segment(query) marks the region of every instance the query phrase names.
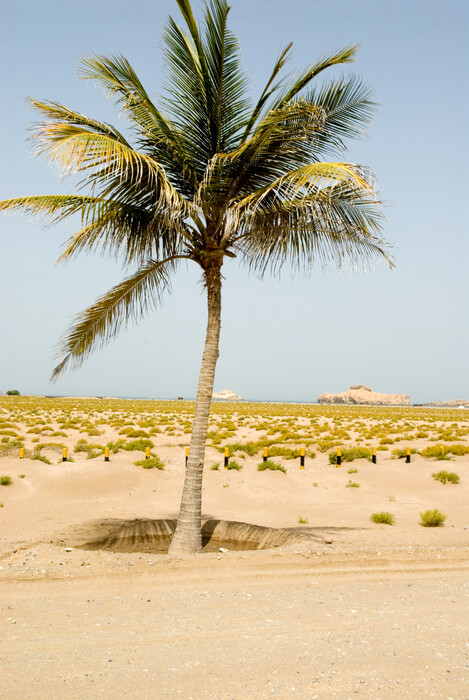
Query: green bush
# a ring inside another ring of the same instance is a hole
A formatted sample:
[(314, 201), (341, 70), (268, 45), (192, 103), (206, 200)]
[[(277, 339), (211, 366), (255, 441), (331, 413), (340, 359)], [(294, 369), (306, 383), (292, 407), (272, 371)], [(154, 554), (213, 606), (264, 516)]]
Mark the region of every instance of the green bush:
[[(232, 455), (237, 451), (243, 452), (249, 455), (249, 456), (253, 456), (257, 454), (260, 448), (258, 444), (254, 442), (249, 442), (245, 443), (232, 443), (225, 446), (228, 448), (230, 457)], [(220, 452), (224, 452), (225, 447), (218, 448)]]
[(434, 458), (438, 460), (444, 459), (448, 459), (448, 455), (452, 454), (456, 456), (463, 456), (469, 453), (469, 446), (457, 444), (446, 446), (441, 445), (437, 444), (438, 445), (430, 446), (421, 451), (421, 455), (425, 458)]
[(34, 453), (31, 457), (32, 460), (37, 460), (50, 465), (51, 463), (51, 461), (43, 455), (38, 452), (36, 453)]
[(129, 429), (121, 430), (119, 434), (125, 434), (127, 437), (132, 438), (149, 438), (149, 433), (144, 430), (137, 430), (130, 428), (132, 429)]
[(76, 445), (74, 449), (75, 453), (87, 453), (87, 459), (92, 459), (97, 457), (104, 453), (104, 447), (99, 444), (89, 443), (84, 439), (80, 439)]
[(6, 395), (13, 396), (19, 396), (20, 394), (19, 390), (14, 389), (16, 390), (8, 390), (6, 393)]
[(436, 509), (428, 510), (420, 514), (421, 520), (421, 524), (426, 527), (437, 527), (443, 525), (443, 524), (447, 516)]
[(119, 440), (115, 441), (111, 441), (107, 443), (106, 447), (114, 454), (118, 453), (119, 450), (123, 448), (125, 444), (125, 440)]
[(349, 481), (346, 485), (346, 487), (351, 488), (359, 488), (360, 486), (360, 484), (356, 482)]
[(12, 478), (9, 476), (0, 476), (0, 485), (5, 486), (10, 485), (12, 482)]
[(434, 479), (439, 481), (443, 484), (446, 484), (448, 482), (455, 484), (459, 484), (459, 477), (455, 472), (450, 472), (443, 470), (432, 474)]
[[(398, 459), (405, 458), (407, 453), (406, 449), (397, 448), (393, 450), (392, 449), (391, 458), (394, 459)], [(413, 454), (417, 454), (417, 450), (415, 448), (411, 448), (410, 453)]]
[(270, 470), (275, 471), (280, 471), (284, 473), (287, 471), (285, 467), (270, 460), (266, 460), (264, 463), (264, 461), (258, 464), (258, 468), (257, 466), (258, 471)]
[(141, 466), (146, 469), (151, 469), (156, 468), (160, 470), (164, 470), (165, 466), (162, 460), (156, 455), (151, 454), (150, 458), (135, 461), (134, 464), (137, 466)]
[(220, 463), (218, 462), (213, 464), (212, 464), (210, 468), (212, 470), (218, 470), (220, 466)]
[[(355, 447), (357, 448), (342, 449), (342, 462), (349, 462), (358, 459), (363, 458), (371, 460), (371, 450), (365, 447)], [(337, 464), (337, 452), (333, 452), (329, 454), (329, 464)]]
[(129, 451), (141, 451), (145, 452), (147, 447), (152, 448), (154, 447), (154, 443), (150, 439), (140, 438), (141, 439), (132, 440), (128, 442), (122, 444), (122, 449)]
[(228, 464), (226, 468), (229, 470), (240, 470), (242, 469), (242, 465), (241, 465), (235, 460), (229, 460)]
[(376, 523), (394, 525), (395, 520), (393, 514), (386, 512), (380, 512), (378, 513), (373, 513), (371, 516), (371, 520)]

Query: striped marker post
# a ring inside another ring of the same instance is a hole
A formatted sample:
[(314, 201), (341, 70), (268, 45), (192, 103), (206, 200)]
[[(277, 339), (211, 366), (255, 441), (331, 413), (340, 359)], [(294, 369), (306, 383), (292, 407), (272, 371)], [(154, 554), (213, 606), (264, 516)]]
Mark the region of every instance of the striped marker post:
[(228, 468), (229, 454), (229, 448), (226, 447), (224, 451), (224, 468), (226, 469)]
[(265, 462), (267, 461), (268, 453), (268, 448), (266, 447), (264, 447), (263, 454), (263, 462)]
[(186, 447), (185, 452), (185, 466), (187, 467), (188, 460), (189, 454), (189, 447)]
[(411, 461), (410, 451), (410, 447), (407, 447), (406, 450), (406, 457), (405, 459), (406, 463), (410, 463)]
[(104, 460), (105, 462), (109, 462), (110, 461), (109, 456), (109, 449), (107, 446), (105, 449), (104, 455)]
[(63, 449), (62, 462), (66, 462), (67, 460), (67, 449), (65, 446)]
[(305, 448), (301, 448), (300, 453), (300, 469), (304, 469), (305, 463)]
[(150, 457), (150, 448), (148, 447), (146, 447), (145, 454), (145, 459), (149, 459)]
[(377, 463), (376, 449), (374, 446), (372, 449), (372, 463), (375, 464)]
[(24, 459), (24, 448), (20, 448), (19, 453), (19, 457), (20, 459)]
[(342, 459), (341, 447), (337, 447), (337, 468), (341, 467)]

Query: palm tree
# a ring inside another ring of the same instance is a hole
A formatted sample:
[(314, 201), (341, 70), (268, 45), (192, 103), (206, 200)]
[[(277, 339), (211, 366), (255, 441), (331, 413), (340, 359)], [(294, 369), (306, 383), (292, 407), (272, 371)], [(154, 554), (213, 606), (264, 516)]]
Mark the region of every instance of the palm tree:
[(315, 88), (312, 81), (328, 67), (353, 61), (357, 47), (347, 48), (322, 59), (295, 77), (283, 78), (281, 74), (291, 49), (291, 43), (281, 52), (258, 102), (250, 103), (247, 81), (241, 69), (238, 42), (227, 27), (228, 6), (226, 0), (206, 0), (203, 28), (196, 23), (189, 0), (176, 0), (186, 25), (184, 30), (170, 16), (164, 34), (169, 89), (159, 108), (151, 100), (129, 62), (122, 56), (96, 56), (81, 60), (81, 76), (94, 80), (119, 102), (132, 125), (128, 137), (114, 128), (53, 102), (30, 101), (45, 119), (32, 132), (38, 152), (59, 166), (65, 174), (82, 174), (78, 194), (21, 197), (0, 202), (0, 208), (47, 215), (54, 224), (79, 213), (82, 227), (67, 241), (59, 261), (68, 260), (83, 251), (99, 249), (113, 255), (120, 255), (126, 268), (134, 269), (125, 279), (80, 314), (62, 339), (54, 380), (70, 365), (78, 367), (95, 347), (110, 340), (127, 321), (141, 317), (160, 302), (181, 260), (198, 264), (206, 292), (208, 315), (205, 344), (198, 385), (189, 456), (178, 522), (170, 550), (177, 555), (201, 550), (201, 497), (205, 444), (219, 344), (221, 310), (222, 268), (225, 256), (241, 258), (250, 270), (261, 275), (269, 268), (275, 271), (285, 264), (309, 268), (313, 261), (364, 264), (381, 255), (389, 262), (381, 236), (381, 209), (369, 170), (356, 164), (323, 160), (345, 149), (345, 139), (362, 135), (374, 109), (369, 91), (358, 78), (343, 78)]

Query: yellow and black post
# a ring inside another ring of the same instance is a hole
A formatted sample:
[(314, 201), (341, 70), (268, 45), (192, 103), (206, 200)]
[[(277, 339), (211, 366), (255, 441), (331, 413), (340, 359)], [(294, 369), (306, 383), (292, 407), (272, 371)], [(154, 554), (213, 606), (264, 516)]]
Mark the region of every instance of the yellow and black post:
[(19, 453), (19, 457), (20, 459), (24, 459), (24, 448), (20, 448)]
[(109, 455), (109, 447), (105, 447), (104, 457), (104, 461), (107, 462), (111, 461), (110, 460)]
[(337, 447), (337, 467), (340, 467), (342, 462), (342, 456), (341, 447)]
[(264, 447), (263, 454), (263, 462), (265, 462), (267, 461), (268, 453), (268, 448), (266, 447)]
[(62, 462), (66, 462), (67, 460), (67, 448), (65, 447), (64, 446), (63, 451)]
[(300, 451), (300, 469), (304, 469), (305, 463), (305, 448), (301, 448)]
[(375, 464), (377, 463), (376, 449), (374, 446), (372, 449), (372, 463)]
[(407, 447), (406, 450), (406, 463), (410, 463), (411, 461), (410, 451), (410, 447)]
[(229, 456), (229, 448), (225, 447), (224, 454), (224, 468), (226, 469), (228, 468)]
[(189, 454), (189, 447), (186, 447), (185, 452), (185, 466), (187, 467), (188, 460)]
[(145, 459), (149, 459), (150, 457), (150, 447), (146, 447), (145, 454)]

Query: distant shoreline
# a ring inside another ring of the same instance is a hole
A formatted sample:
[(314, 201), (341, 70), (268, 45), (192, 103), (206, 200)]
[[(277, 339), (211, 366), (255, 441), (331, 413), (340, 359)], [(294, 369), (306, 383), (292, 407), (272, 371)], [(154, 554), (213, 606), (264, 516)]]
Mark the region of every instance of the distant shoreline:
[[(298, 400), (270, 399), (254, 399), (240, 399), (235, 401), (231, 401), (226, 399), (212, 399), (213, 403), (252, 403), (275, 404), (289, 404), (323, 406), (335, 406), (350, 407), (354, 406), (388, 408), (453, 408), (451, 409), (464, 408), (469, 409), (469, 401), (461, 399), (439, 402), (413, 403), (407, 406), (387, 404), (343, 403), (320, 403), (316, 401)], [(157, 401), (185, 401), (194, 402), (196, 397), (161, 397), (139, 396), (96, 396), (85, 395), (81, 396), (75, 395), (49, 395), (21, 394), (22, 397), (55, 399), (104, 400)]]

